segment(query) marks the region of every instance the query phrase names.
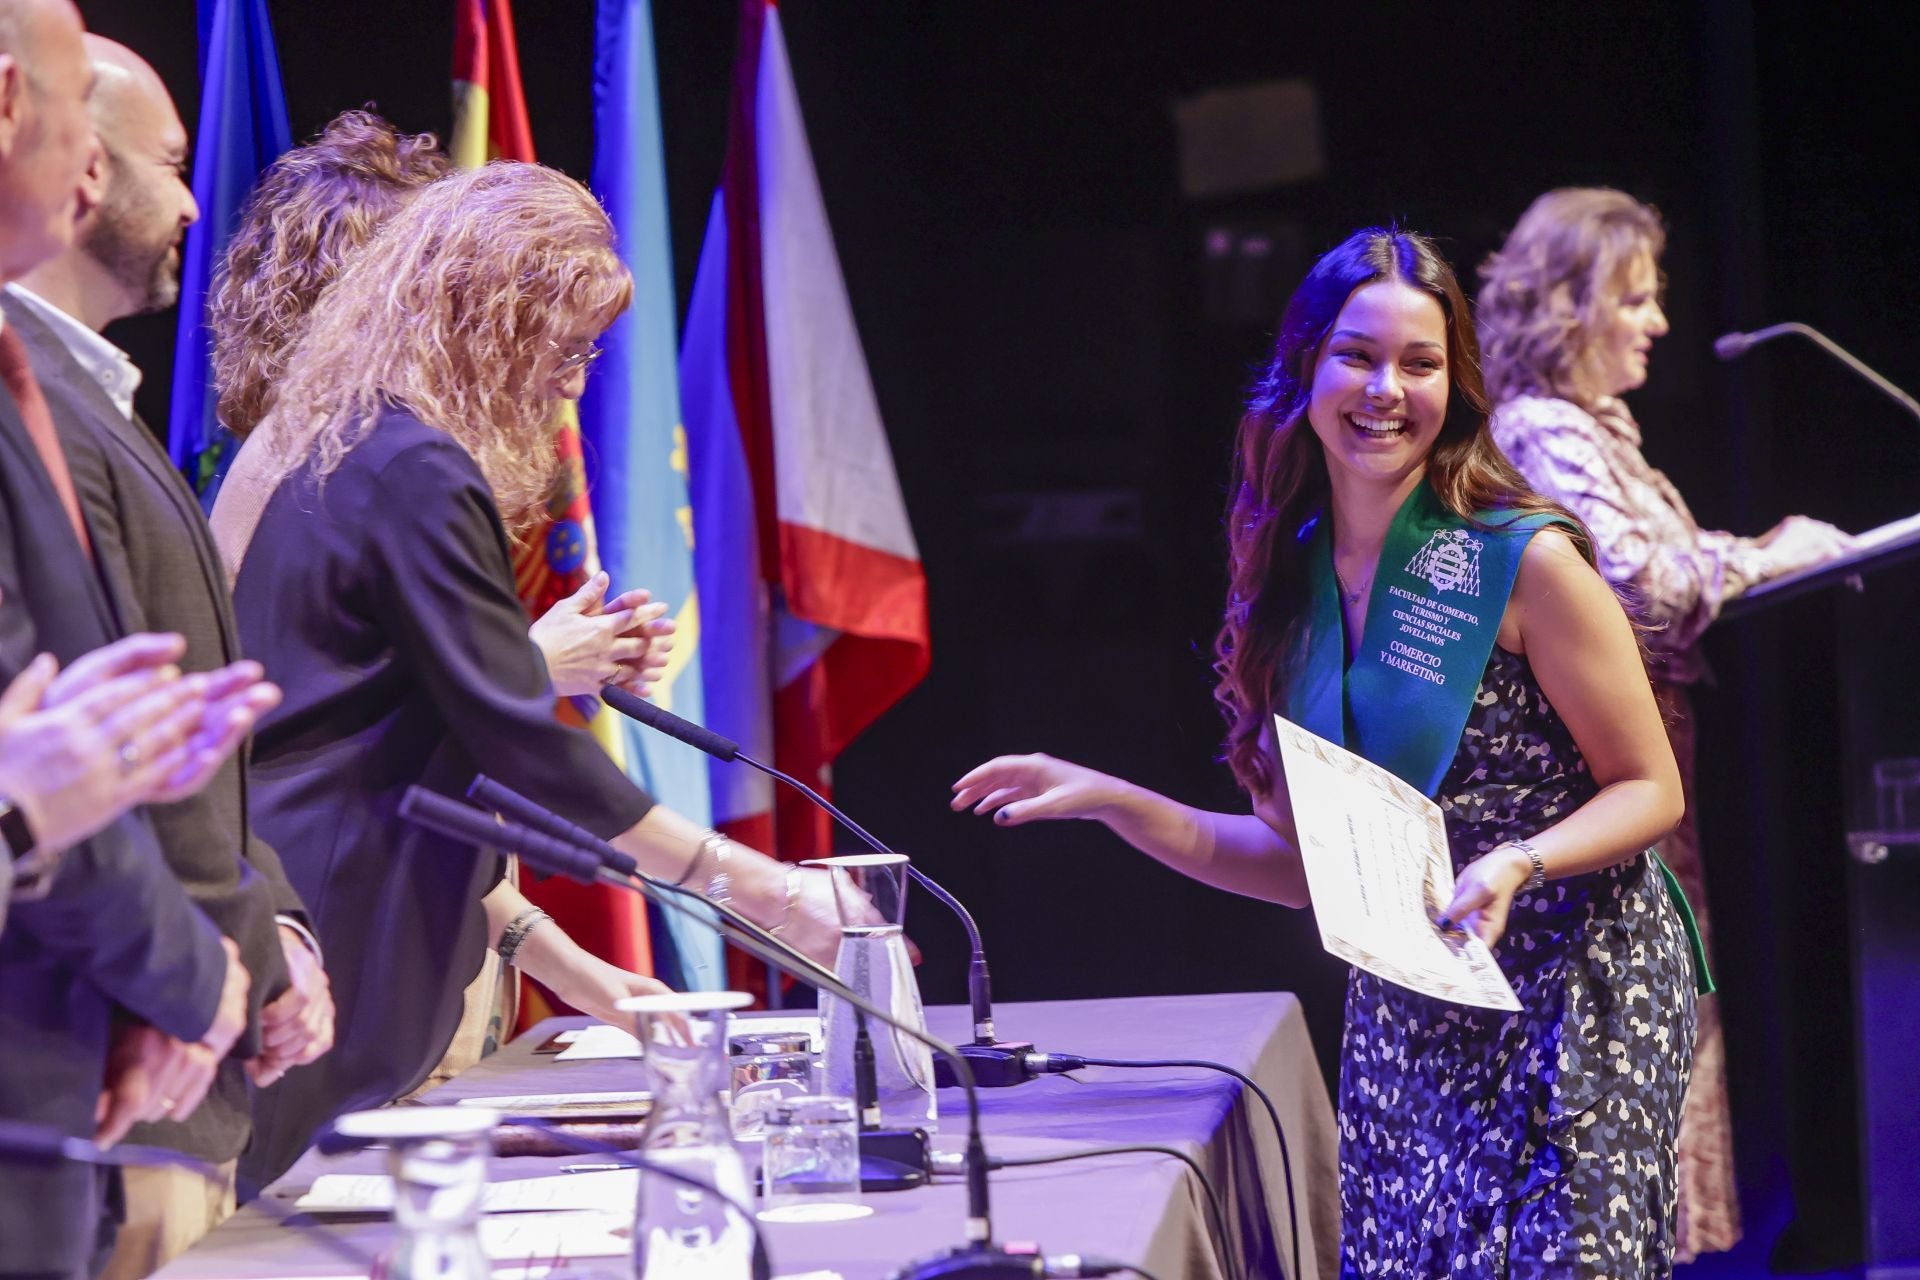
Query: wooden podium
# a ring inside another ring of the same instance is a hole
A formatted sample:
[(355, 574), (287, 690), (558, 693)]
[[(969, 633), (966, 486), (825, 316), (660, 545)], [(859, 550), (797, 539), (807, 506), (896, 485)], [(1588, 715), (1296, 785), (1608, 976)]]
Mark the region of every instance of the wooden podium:
[(1810, 592), (1831, 590), (1838, 634), (1847, 889), (1854, 981), (1853, 999), (1867, 1274), (1870, 1280), (1920, 1280), (1920, 653), (1920, 515), (1863, 534), (1857, 551), (1835, 562), (1765, 584), (1730, 604), (1724, 615), (1743, 616)]

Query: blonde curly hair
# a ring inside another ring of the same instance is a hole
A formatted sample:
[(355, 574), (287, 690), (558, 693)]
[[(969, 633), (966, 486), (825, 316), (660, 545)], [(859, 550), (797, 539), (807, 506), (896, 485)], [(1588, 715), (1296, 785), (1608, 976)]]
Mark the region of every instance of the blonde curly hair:
[(476, 459), (509, 529), (522, 530), (540, 513), (559, 457), (552, 443), (554, 382), (563, 376), (570, 350), (602, 332), (629, 304), (633, 281), (615, 249), (612, 223), (586, 187), (553, 170), (529, 163), (498, 162), (442, 179), (415, 196), (347, 265), (317, 302), (261, 429), (274, 484), (311, 458), (319, 478), (332, 473), (386, 405), (396, 404), (452, 437)]
[(1625, 293), (1628, 270), (1646, 253), (1657, 263), (1665, 244), (1665, 230), (1657, 210), (1611, 188), (1561, 188), (1542, 195), (1526, 210), (1500, 249), (1479, 268), (1482, 282), (1476, 308), (1487, 393), (1495, 405), (1521, 395), (1547, 395), (1590, 407), (1606, 390), (1596, 385), (1596, 347), (1608, 313)]
[(354, 110), (339, 114), (313, 141), (282, 154), (262, 175), (243, 206), (238, 227), (216, 272), (209, 301), (218, 420), (230, 431), (243, 439), (268, 412), (298, 335), (320, 293), (335, 279), (345, 261), (418, 191), (452, 171), (433, 134), (405, 135), (372, 111)]

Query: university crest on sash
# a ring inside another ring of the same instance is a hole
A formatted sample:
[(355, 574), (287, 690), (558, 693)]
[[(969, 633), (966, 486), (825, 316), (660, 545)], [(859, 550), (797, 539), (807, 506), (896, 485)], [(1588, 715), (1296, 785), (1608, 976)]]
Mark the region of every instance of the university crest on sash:
[(1406, 564), (1406, 572), (1428, 581), (1437, 591), (1454, 591), (1476, 598), (1481, 594), (1480, 558), (1482, 541), (1464, 529), (1453, 528), (1437, 530)]

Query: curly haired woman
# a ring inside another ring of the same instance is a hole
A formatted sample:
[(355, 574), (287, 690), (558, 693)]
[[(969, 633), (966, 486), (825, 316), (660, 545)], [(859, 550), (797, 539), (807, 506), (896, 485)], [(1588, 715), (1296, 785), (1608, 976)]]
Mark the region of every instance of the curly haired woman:
[[(1700, 529), (1675, 487), (1642, 455), (1640, 427), (1620, 397), (1645, 384), (1650, 345), (1669, 330), (1660, 302), (1664, 228), (1656, 211), (1617, 190), (1569, 187), (1538, 197), (1485, 266), (1477, 310), (1495, 440), (1536, 489), (1568, 507), (1592, 532), (1601, 574), (1633, 598), (1650, 630), (1643, 639), (1687, 796), (1686, 815), (1657, 851), (1685, 886), (1703, 936), (1708, 930), (1707, 901), (1693, 804), (1695, 739), (1688, 687), (1705, 673), (1697, 641), (1725, 603), (1759, 582), (1832, 558), (1848, 547), (1848, 535), (1808, 517), (1789, 517), (1759, 539)], [(1694, 1066), (1680, 1137), (1679, 1261), (1733, 1247), (1740, 1235), (1718, 1002), (1709, 996), (1700, 1003)]]
[(582, 394), (593, 341), (626, 306), (632, 289), (605, 213), (580, 184), (536, 165), (497, 164), (437, 181), (412, 198), (344, 268), (316, 304), (266, 414), (245, 440), (214, 511), (214, 532), (231, 575), (243, 645), (280, 680), (286, 700), (257, 737), (258, 825), (277, 845), (328, 950), (339, 1025), (334, 1053), (260, 1094), (250, 1166), (261, 1181), (285, 1169), (322, 1125), (345, 1110), (384, 1104), (416, 1087), (443, 1053), (461, 1013), (462, 993), (490, 942), (572, 1005), (605, 1017), (641, 980), (587, 955), (502, 883), (496, 862), (400, 822), (396, 809), (411, 784), (458, 795), (480, 769), (626, 849), (645, 870), (668, 880), (727, 887), (737, 907), (817, 957), (832, 953), (838, 922), (824, 881), (700, 829), (635, 788), (584, 731), (563, 727), (552, 715), (553, 689), (515, 597), (508, 536), (544, 504), (556, 459), (551, 437), (554, 401)]

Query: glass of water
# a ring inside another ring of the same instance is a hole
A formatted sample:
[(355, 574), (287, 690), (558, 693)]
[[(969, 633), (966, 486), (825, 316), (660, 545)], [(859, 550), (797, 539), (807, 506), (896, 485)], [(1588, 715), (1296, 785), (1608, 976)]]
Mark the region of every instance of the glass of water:
[(1895, 758), (1878, 761), (1873, 769), (1876, 793), (1878, 830), (1883, 833), (1896, 836), (1912, 836), (1920, 833), (1920, 758)]
[(860, 1200), (859, 1125), (853, 1100), (835, 1096), (807, 1095), (775, 1101), (765, 1112), (762, 1176), (766, 1203), (759, 1216), (764, 1220), (779, 1222), (830, 1222), (862, 1217), (873, 1211)]

